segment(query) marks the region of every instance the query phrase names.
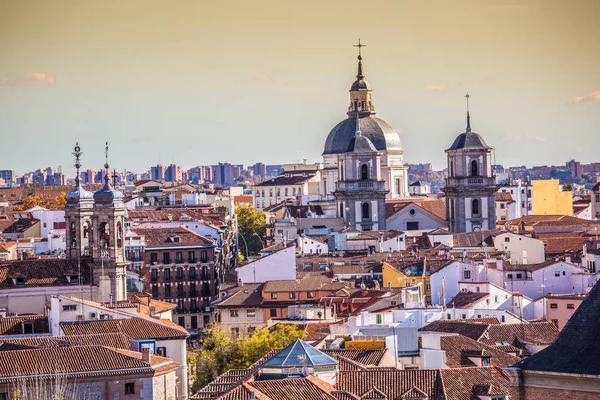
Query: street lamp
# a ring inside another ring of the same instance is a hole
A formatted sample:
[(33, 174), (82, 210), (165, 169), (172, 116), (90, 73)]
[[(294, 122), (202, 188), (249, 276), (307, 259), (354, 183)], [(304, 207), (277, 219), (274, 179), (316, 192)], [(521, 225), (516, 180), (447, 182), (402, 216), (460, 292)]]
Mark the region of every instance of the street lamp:
[(261, 247), (261, 251), (265, 246), (263, 241), (261, 237), (255, 232), (253, 232), (253, 236), (256, 236), (260, 240), (262, 248)]
[(250, 258), (248, 256), (248, 248), (247, 243), (243, 235), (239, 232), (238, 231), (238, 235), (242, 238), (245, 245), (245, 246), (246, 259)]

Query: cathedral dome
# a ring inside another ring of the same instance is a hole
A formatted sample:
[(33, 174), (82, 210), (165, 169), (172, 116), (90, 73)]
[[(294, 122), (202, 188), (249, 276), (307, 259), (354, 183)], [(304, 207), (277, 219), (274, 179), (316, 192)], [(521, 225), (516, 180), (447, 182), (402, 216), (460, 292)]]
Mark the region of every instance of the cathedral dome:
[[(381, 119), (372, 115), (368, 115), (360, 117), (360, 129), (362, 136), (367, 138), (377, 151), (402, 150), (401, 143), (399, 135), (391, 126)], [(355, 136), (356, 128), (355, 118), (350, 116), (336, 125), (329, 134), (326, 140), (323, 155), (345, 153), (351, 151), (354, 147), (353, 140)]]
[(480, 135), (469, 130), (457, 136), (451, 147), (447, 150), (485, 150), (492, 148), (488, 146)]

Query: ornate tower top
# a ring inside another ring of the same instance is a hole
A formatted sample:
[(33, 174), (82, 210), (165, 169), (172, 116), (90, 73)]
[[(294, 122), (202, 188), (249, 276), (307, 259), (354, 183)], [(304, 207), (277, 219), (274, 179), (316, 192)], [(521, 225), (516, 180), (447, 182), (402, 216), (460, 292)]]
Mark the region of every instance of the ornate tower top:
[(467, 114), (467, 123), (466, 132), (471, 132), (470, 120), (469, 103), (469, 98), (472, 96), (467, 92), (465, 96), (466, 100)]
[(357, 113), (362, 117), (375, 114), (375, 109), (372, 103), (372, 90), (370, 84), (364, 79), (365, 77), (363, 70), (362, 59), (362, 48), (366, 47), (359, 39), (357, 44), (352, 46), (358, 48), (358, 66), (356, 79), (351, 86), (350, 91), (350, 105), (347, 114), (352, 117)]
[(96, 205), (110, 205), (119, 203), (122, 207), (123, 194), (119, 191), (116, 190), (111, 187), (109, 173), (110, 173), (108, 159), (108, 141), (105, 144), (105, 162), (104, 167), (106, 171), (106, 174), (104, 178), (105, 182), (104, 187), (98, 191), (94, 193), (94, 200)]
[(79, 145), (77, 141), (72, 154), (75, 158), (74, 166), (76, 167), (75, 185), (74, 190), (66, 194), (67, 203), (72, 204), (77, 204), (83, 201), (93, 200), (93, 194), (82, 187), (80, 180), (81, 156), (83, 154)]

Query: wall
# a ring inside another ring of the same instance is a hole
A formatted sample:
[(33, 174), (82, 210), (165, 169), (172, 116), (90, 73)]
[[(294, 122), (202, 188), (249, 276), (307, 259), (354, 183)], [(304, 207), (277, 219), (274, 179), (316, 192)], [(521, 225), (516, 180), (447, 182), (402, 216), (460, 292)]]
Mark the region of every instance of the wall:
[(533, 215), (573, 215), (573, 209), (572, 192), (561, 192), (559, 182), (558, 180), (534, 180), (532, 183), (533, 211)]
[(296, 269), (295, 246), (291, 246), (279, 251), (258, 259), (235, 269), (238, 275), (238, 279), (245, 283), (252, 283), (265, 282), (268, 280), (292, 280), (296, 279)]
[(542, 240), (531, 238), (525, 236), (509, 233), (504, 233), (494, 237), (494, 247), (500, 251), (510, 251), (510, 260), (513, 265), (532, 264), (540, 263), (545, 261), (544, 244)]

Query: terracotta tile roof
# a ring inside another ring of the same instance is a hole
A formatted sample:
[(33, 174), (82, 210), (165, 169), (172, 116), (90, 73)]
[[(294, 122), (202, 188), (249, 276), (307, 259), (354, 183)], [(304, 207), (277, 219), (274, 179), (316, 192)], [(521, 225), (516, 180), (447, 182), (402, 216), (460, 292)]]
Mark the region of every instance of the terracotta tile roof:
[(340, 282), (331, 282), (331, 279), (322, 275), (309, 275), (299, 280), (290, 280), (268, 281), (264, 284), (263, 291), (266, 292), (283, 292), (306, 291), (335, 291), (345, 287), (346, 285)]
[(547, 255), (561, 255), (567, 253), (574, 253), (581, 252), (583, 248), (583, 244), (591, 237), (581, 232), (567, 232), (563, 233), (539, 233), (535, 235), (536, 238), (541, 240), (544, 242), (545, 246), (544, 250)]
[(97, 345), (126, 350), (130, 350), (130, 339), (122, 333), (107, 333), (105, 334), (77, 335), (69, 336), (42, 336), (7, 339), (0, 339), (1, 342), (36, 347), (57, 347), (80, 346)]
[(0, 335), (20, 335), (24, 333), (23, 328), (23, 324), (32, 323), (33, 325), (33, 333), (37, 334), (50, 333), (48, 318), (46, 315), (29, 315), (25, 316), (17, 316), (2, 318), (0, 318)]
[(174, 371), (178, 364), (166, 358), (151, 355), (150, 363), (141, 360), (141, 353), (139, 353), (100, 346), (74, 346), (72, 347), (63, 347), (32, 349), (0, 352), (0, 380), (12, 380), (16, 377), (37, 376), (44, 374), (62, 374), (72, 377), (119, 375), (134, 373), (152, 375), (158, 367), (166, 367)]
[(185, 329), (168, 320), (149, 318), (139, 318), (111, 320), (65, 322), (61, 323), (60, 326), (65, 335), (84, 335), (114, 333), (121, 333), (133, 339), (180, 339), (187, 338), (189, 335)]
[(228, 296), (223, 298), (223, 297), (212, 303), (212, 306), (216, 308), (237, 308), (260, 307), (262, 300), (262, 289), (264, 285), (262, 282), (258, 284), (244, 284), (243, 286), (239, 286), (227, 290)]
[(498, 319), (497, 317), (484, 317), (480, 318), (476, 318), (460, 319), (455, 319), (455, 321), (462, 322), (478, 323), (491, 324), (499, 324), (501, 323)]
[(316, 378), (310, 376), (306, 378), (256, 381), (248, 382), (247, 386), (252, 388), (263, 394), (272, 400), (296, 400), (300, 399), (323, 400), (332, 400), (336, 399), (330, 393), (334, 390), (333, 387)]
[(495, 201), (505, 201), (514, 202), (513, 198), (511, 194), (507, 192), (496, 192), (495, 197)]
[(438, 320), (427, 325), (420, 329), (420, 331), (429, 331), (451, 333), (456, 333), (475, 340), (479, 340), (485, 333), (490, 325), (478, 323), (462, 322), (458, 322), (454, 320)]
[(448, 307), (453, 308), (469, 308), (489, 296), (489, 293), (480, 292), (474, 293), (476, 292), (460, 292), (448, 303)]
[(196, 208), (187, 207), (185, 208), (165, 208), (149, 210), (128, 210), (128, 220), (138, 222), (163, 222), (176, 221), (185, 222), (196, 221), (210, 224), (216, 227), (226, 224), (220, 217), (208, 212), (208, 209), (200, 207)]
[(481, 247), (484, 243), (488, 246), (494, 247), (494, 243), (493, 238), (498, 235), (506, 232), (501, 231), (497, 230), (487, 230), (489, 231), (467, 232), (461, 233), (457, 233), (453, 234), (453, 243), (454, 247)]
[(501, 370), (495, 367), (473, 367), (469, 368), (443, 369), (440, 372), (445, 394), (445, 400), (480, 400), (476, 393), (481, 391), (481, 385), (490, 385), (498, 392), (492, 394), (503, 395), (509, 395), (511, 390), (508, 378)]
[(4, 229), (2, 233), (6, 234), (11, 233), (22, 233), (36, 225), (39, 224), (40, 221), (36, 219), (18, 219), (10, 225)]
[(597, 183), (593, 186), (591, 190), (595, 192), (596, 192), (600, 191), (600, 182)]
[(480, 352), (484, 351), (486, 355), (491, 357), (490, 362), (492, 366), (503, 368), (516, 364), (520, 359), (501, 350), (458, 334), (451, 334), (447, 335), (442, 335), (440, 339), (441, 346), (441, 350), (445, 351), (446, 355), (446, 365), (450, 368), (469, 367), (476, 366), (468, 357), (472, 351)]
[(518, 265), (508, 264), (504, 264), (504, 271), (523, 271), (534, 272), (552, 265), (556, 264), (557, 262), (553, 260), (548, 260), (541, 263), (533, 264), (522, 264)]
[(414, 387), (426, 393), (429, 399), (443, 399), (443, 393), (439, 371), (433, 370), (368, 370), (364, 371), (340, 371), (338, 381), (337, 390), (347, 392), (360, 398), (365, 394), (375, 388), (384, 393), (387, 399), (401, 399), (401, 395)]
[[(20, 278), (24, 278), (24, 287), (41, 286), (70, 286), (67, 276), (78, 275), (78, 264), (77, 260), (67, 259), (41, 259), (39, 260), (5, 261), (0, 261), (0, 288), (14, 288), (18, 289), (21, 286), (15, 286), (13, 279)], [(80, 264), (81, 266), (81, 285), (89, 285), (91, 281), (90, 277), (92, 269), (86, 260), (82, 259)]]
[(207, 238), (192, 231), (184, 227), (178, 227), (174, 228), (162, 228), (158, 229), (146, 228), (143, 229), (137, 228), (130, 229), (138, 235), (144, 236), (146, 245), (146, 249), (150, 249), (160, 247), (175, 247), (198, 246), (215, 246), (215, 240)]
[(366, 366), (379, 366), (387, 353), (387, 349), (322, 349), (321, 351), (326, 354), (334, 358), (340, 356)]
[(377, 240), (381, 237), (385, 241), (392, 239), (405, 233), (404, 232), (395, 230), (391, 230), (381, 231), (365, 231), (350, 237), (346, 240), (352, 241), (361, 240)]
[(394, 214), (412, 204), (417, 206), (423, 209), (441, 219), (446, 220), (446, 207), (444, 199), (411, 199), (409, 200), (396, 200), (386, 201), (386, 219), (390, 218)]

